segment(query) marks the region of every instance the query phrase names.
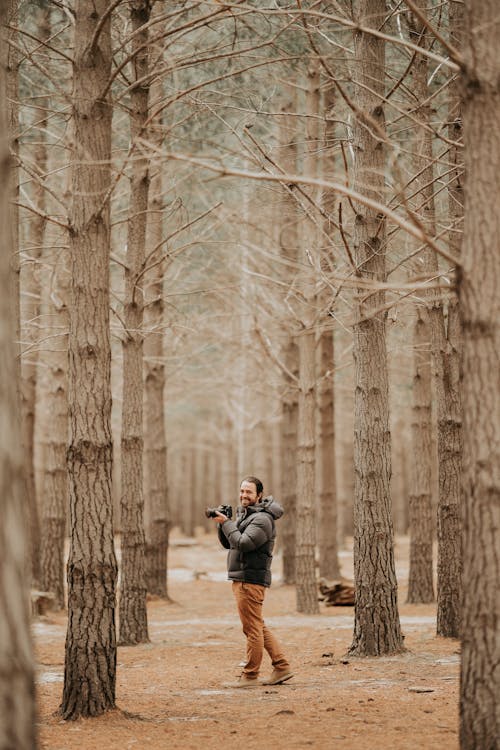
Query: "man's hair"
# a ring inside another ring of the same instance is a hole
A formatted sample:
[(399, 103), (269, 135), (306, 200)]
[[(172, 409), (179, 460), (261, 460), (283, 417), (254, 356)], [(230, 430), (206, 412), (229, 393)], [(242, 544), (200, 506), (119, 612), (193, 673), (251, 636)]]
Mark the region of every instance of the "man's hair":
[(256, 489), (257, 495), (259, 495), (264, 492), (263, 491), (263, 484), (259, 478), (252, 476), (246, 476), (241, 480), (240, 487), (243, 482), (253, 483), (255, 485)]

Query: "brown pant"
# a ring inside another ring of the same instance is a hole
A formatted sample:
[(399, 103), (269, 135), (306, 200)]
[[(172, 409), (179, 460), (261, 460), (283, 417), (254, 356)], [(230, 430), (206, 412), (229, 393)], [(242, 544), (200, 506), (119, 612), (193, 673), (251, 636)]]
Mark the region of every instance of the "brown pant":
[(289, 670), (290, 666), (283, 653), (277, 640), (266, 626), (262, 616), (262, 609), (265, 592), (265, 587), (257, 584), (233, 582), (232, 587), (244, 633), (247, 639), (247, 661), (242, 673), (257, 678), (262, 661), (264, 648), (268, 653), (274, 668), (278, 670)]

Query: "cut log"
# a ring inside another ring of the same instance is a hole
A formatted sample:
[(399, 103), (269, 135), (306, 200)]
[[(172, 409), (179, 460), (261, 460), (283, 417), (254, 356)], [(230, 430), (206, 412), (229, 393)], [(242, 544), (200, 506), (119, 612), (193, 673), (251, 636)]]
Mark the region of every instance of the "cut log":
[(55, 594), (51, 592), (45, 592), (34, 590), (30, 591), (32, 616), (38, 616), (45, 615), (47, 612), (55, 609)]
[(319, 581), (319, 589), (320, 595), (319, 600), (324, 602), (326, 606), (353, 606), (355, 594), (354, 585), (352, 582), (343, 580), (331, 581), (321, 578)]

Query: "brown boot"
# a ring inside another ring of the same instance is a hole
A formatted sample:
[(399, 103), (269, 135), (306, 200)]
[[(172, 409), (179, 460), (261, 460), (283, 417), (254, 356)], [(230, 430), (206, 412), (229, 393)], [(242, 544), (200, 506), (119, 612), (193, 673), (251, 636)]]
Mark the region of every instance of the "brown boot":
[(250, 688), (259, 686), (261, 683), (257, 677), (248, 676), (244, 673), (242, 673), (239, 678), (239, 679), (233, 682), (225, 683), (223, 685), (224, 688)]
[(281, 684), (288, 680), (294, 676), (293, 672), (289, 669), (281, 670), (274, 669), (270, 677), (266, 679), (261, 682), (262, 685), (276, 685)]

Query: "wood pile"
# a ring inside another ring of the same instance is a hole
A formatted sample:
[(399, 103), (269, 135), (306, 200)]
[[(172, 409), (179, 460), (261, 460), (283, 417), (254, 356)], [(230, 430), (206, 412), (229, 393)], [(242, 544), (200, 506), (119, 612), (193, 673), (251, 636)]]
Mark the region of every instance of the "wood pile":
[(31, 607), (33, 616), (43, 616), (49, 611), (55, 610), (55, 595), (51, 592), (44, 592), (35, 590), (31, 590)]
[(321, 578), (319, 581), (319, 591), (320, 593), (319, 600), (324, 602), (326, 606), (353, 606), (355, 593), (354, 587), (354, 583), (345, 580), (331, 581)]

